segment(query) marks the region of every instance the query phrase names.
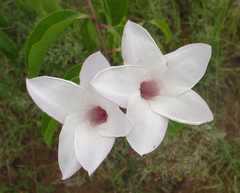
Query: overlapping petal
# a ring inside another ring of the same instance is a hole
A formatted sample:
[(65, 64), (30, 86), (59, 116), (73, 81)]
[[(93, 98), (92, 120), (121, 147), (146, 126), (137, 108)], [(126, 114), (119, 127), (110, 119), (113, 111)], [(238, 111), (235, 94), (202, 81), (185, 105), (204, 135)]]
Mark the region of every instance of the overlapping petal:
[(81, 166), (77, 158), (75, 148), (75, 135), (76, 129), (79, 123), (84, 121), (84, 117), (85, 113), (83, 113), (77, 112), (79, 113), (74, 113), (68, 116), (65, 121), (61, 131), (60, 133), (59, 142), (58, 154), (59, 166), (62, 173), (62, 179), (64, 180), (70, 177), (78, 171), (81, 167)]
[(102, 52), (96, 52), (88, 57), (84, 62), (80, 73), (80, 86), (87, 89), (91, 89), (92, 85), (91, 86), (90, 81), (94, 78), (96, 74), (106, 68), (110, 67), (109, 63), (108, 62), (105, 57), (100, 53)]
[(85, 122), (81, 123), (83, 124), (78, 125), (76, 132), (75, 139), (75, 146), (77, 157), (79, 162), (86, 171), (87, 169), (89, 176), (93, 173), (106, 157), (112, 148), (113, 144), (114, 144), (115, 138), (111, 137), (104, 137), (98, 134), (97, 129), (92, 127), (88, 124)]
[(132, 65), (127, 65), (123, 66), (115, 67), (108, 68), (104, 70), (97, 74), (97, 75), (91, 82), (93, 86), (101, 95), (114, 102), (120, 106), (124, 108), (126, 108), (129, 100), (131, 96), (134, 92), (140, 88), (140, 84), (144, 81), (146, 77), (146, 73), (144, 69), (138, 66)]
[(46, 76), (42, 76), (44, 77), (39, 77), (31, 79), (27, 79), (26, 83), (28, 92), (34, 101), (38, 106), (41, 109), (49, 115), (58, 121), (63, 124), (67, 116), (71, 114), (80, 110), (88, 110), (92, 108), (96, 103), (91, 94), (86, 90), (82, 88), (78, 85), (70, 81), (65, 80)]
[(137, 24), (130, 21), (128, 21), (125, 26), (122, 38), (122, 56), (124, 60), (124, 64), (131, 65), (139, 65), (143, 67), (147, 72), (147, 78), (151, 78), (153, 77), (157, 79), (162, 79), (167, 70), (166, 61), (164, 57), (156, 44), (148, 32), (144, 28)]
[(151, 109), (155, 112), (167, 117), (172, 120), (182, 123), (184, 123), (194, 125), (198, 125), (204, 123), (209, 122), (213, 120), (213, 116), (211, 111), (206, 103), (197, 93), (192, 90), (190, 90), (178, 96), (162, 96), (160, 95), (155, 97), (148, 101), (150, 104)]
[(201, 79), (205, 72), (209, 61), (211, 56), (211, 46), (201, 43), (197, 43), (195, 44), (191, 44), (184, 46), (173, 52), (169, 54), (165, 55), (166, 61), (167, 59), (168, 69), (164, 77), (161, 81), (160, 87), (162, 95), (166, 95), (175, 96), (183, 93), (189, 90)]
[(91, 93), (100, 107), (108, 112), (106, 113), (109, 114), (113, 112), (111, 111), (113, 111), (116, 104), (109, 100), (105, 98), (101, 95), (94, 89), (93, 88), (89, 91), (91, 91)]
[(112, 137), (125, 137), (129, 132), (133, 130), (133, 124), (131, 120), (118, 108), (119, 107), (115, 105), (114, 109), (112, 113), (108, 114), (108, 117), (107, 122), (102, 124), (98, 126), (98, 133), (103, 136)]
[(127, 135), (127, 139), (131, 146), (135, 151), (141, 155), (149, 153), (156, 149), (162, 141), (165, 135), (167, 128), (168, 122), (168, 118), (165, 117), (153, 112), (149, 105), (147, 101), (141, 98), (139, 90), (132, 95), (132, 96), (129, 102), (127, 110), (127, 116), (129, 116), (132, 120), (134, 122), (135, 126), (134, 130), (132, 131)]

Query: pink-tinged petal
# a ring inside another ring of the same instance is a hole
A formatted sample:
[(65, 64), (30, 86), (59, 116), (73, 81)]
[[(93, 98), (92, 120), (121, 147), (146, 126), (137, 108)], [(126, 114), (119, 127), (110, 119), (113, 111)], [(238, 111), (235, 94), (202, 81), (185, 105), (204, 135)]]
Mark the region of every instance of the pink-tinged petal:
[(109, 137), (104, 137), (99, 135), (97, 131), (96, 127), (90, 127), (92, 126), (84, 122), (82, 124), (78, 125), (76, 132), (75, 139), (75, 148), (78, 160), (84, 169), (87, 170), (89, 175), (93, 173), (106, 157), (112, 148), (113, 144), (114, 144), (115, 138)]
[(26, 80), (27, 89), (31, 97), (40, 109), (61, 123), (63, 123), (67, 116), (71, 114), (80, 110), (87, 110), (92, 109), (94, 104), (96, 106), (95, 101), (91, 94), (86, 90), (82, 88), (78, 85), (72, 82), (65, 80), (51, 77), (43, 76), (44, 77), (39, 77), (31, 79)]
[(190, 90), (185, 93), (181, 95), (177, 96), (157, 96), (148, 101), (153, 111), (167, 117), (172, 120), (182, 123), (184, 123), (194, 125), (198, 125), (204, 123), (209, 122), (213, 120), (213, 116), (212, 113), (207, 104), (197, 93), (192, 90)]
[(100, 53), (102, 52), (96, 52), (88, 57), (84, 62), (80, 73), (80, 86), (82, 86), (84, 88), (89, 89), (92, 87), (90, 83), (90, 81), (94, 78), (96, 74), (106, 68), (110, 67), (109, 63), (108, 62), (105, 57)]
[(70, 177), (78, 171), (81, 167), (81, 166), (77, 158), (75, 148), (75, 135), (76, 129), (79, 123), (79, 122), (83, 121), (84, 114), (82, 113), (75, 113), (68, 116), (65, 121), (61, 131), (60, 133), (59, 142), (58, 154), (59, 166), (62, 173), (62, 179), (64, 180)]
[(132, 120), (133, 121), (135, 126), (133, 130), (127, 135), (127, 139), (132, 148), (139, 154), (141, 155), (149, 153), (156, 149), (162, 141), (165, 135), (167, 129), (168, 123), (168, 118), (165, 117), (153, 112), (146, 100), (141, 98), (139, 90), (133, 94), (133, 95), (130, 100), (129, 103), (127, 110), (127, 116), (129, 116)]
[(98, 126), (98, 133), (103, 136), (108, 137), (122, 137), (126, 136), (129, 132), (133, 130), (133, 126), (134, 128), (132, 121), (117, 107), (119, 106), (115, 106), (115, 107), (111, 114), (108, 114), (108, 117), (107, 122), (102, 124)]
[(166, 61), (167, 59), (168, 69), (160, 85), (161, 89), (161, 95), (168, 95), (175, 96), (184, 93), (190, 89), (201, 79), (205, 72), (209, 61), (211, 56), (211, 46), (201, 43), (194, 44), (190, 44), (180, 48), (172, 53), (165, 55)]
[(130, 21), (128, 21), (125, 26), (122, 38), (122, 56), (124, 60), (124, 64), (129, 65), (139, 65), (143, 67), (147, 72), (148, 76), (147, 78), (153, 77), (157, 79), (161, 79), (164, 75), (167, 69), (166, 62), (165, 58), (164, 57), (156, 44), (146, 29), (145, 29), (139, 25)]
[(133, 66), (127, 65), (125, 66), (111, 67), (104, 70), (97, 74), (95, 78), (91, 82), (96, 91), (106, 98), (124, 108), (126, 108), (129, 100), (131, 96), (135, 91), (139, 90), (141, 84), (145, 79), (146, 73), (144, 69), (138, 66)]

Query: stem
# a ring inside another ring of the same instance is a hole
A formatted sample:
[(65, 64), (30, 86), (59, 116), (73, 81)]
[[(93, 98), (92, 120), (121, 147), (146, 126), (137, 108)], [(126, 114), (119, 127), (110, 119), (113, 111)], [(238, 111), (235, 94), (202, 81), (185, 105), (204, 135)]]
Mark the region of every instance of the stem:
[(121, 51), (121, 48), (117, 48), (111, 51), (108, 51), (108, 54), (111, 55), (118, 51)]
[(109, 62), (110, 62), (107, 51), (107, 49), (104, 43), (100, 30), (98, 25), (98, 21), (97, 21), (95, 13), (92, 5), (91, 0), (88, 0), (88, 2), (92, 16), (94, 20), (94, 22), (93, 20), (97, 33), (98, 36), (103, 50), (103, 54), (106, 58), (108, 61)]
[(0, 31), (14, 28), (16, 26), (10, 26), (8, 27), (0, 27)]

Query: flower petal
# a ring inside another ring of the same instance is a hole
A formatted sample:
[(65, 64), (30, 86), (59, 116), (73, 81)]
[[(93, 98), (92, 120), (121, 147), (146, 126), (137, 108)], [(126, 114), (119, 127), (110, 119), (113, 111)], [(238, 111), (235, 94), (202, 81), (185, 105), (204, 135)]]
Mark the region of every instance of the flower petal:
[(135, 126), (134, 130), (130, 132), (127, 136), (127, 139), (131, 146), (135, 151), (141, 155), (149, 153), (156, 149), (162, 141), (165, 135), (167, 129), (168, 123), (168, 118), (165, 117), (153, 112), (146, 100), (142, 99), (140, 95), (140, 91), (136, 91), (133, 95), (130, 100), (129, 103), (127, 110), (127, 116), (129, 116), (132, 120), (134, 122)]
[(112, 113), (108, 115), (108, 117), (107, 122), (102, 124), (98, 126), (98, 133), (103, 136), (110, 137), (123, 137), (127, 135), (133, 128), (134, 127), (132, 122), (116, 105)]
[(99, 135), (96, 128), (90, 126), (90, 124), (86, 124), (84, 121), (82, 124), (78, 125), (76, 132), (75, 139), (75, 148), (78, 160), (84, 169), (87, 170), (89, 175), (93, 173), (106, 157), (112, 148), (113, 144), (114, 144), (115, 138), (109, 137), (104, 137)]
[(108, 62), (105, 57), (100, 53), (102, 52), (96, 52), (88, 57), (84, 62), (82, 66), (82, 68), (80, 74), (80, 86), (82, 86), (84, 88), (88, 89), (92, 87), (90, 83), (90, 81), (94, 78), (97, 73), (106, 68), (110, 67), (109, 63)]
[(74, 112), (81, 110), (87, 110), (91, 109), (96, 102), (90, 93), (86, 90), (82, 88), (78, 85), (66, 80), (45, 76), (41, 77), (30, 79), (26, 80), (27, 89), (30, 95), (39, 108), (55, 119), (61, 123), (63, 123), (66, 117)]
[(93, 86), (97, 91), (99, 93), (106, 98), (112, 101), (120, 106), (124, 108), (126, 108), (129, 100), (131, 96), (134, 92), (140, 88), (140, 84), (145, 80), (145, 77), (146, 73), (144, 69), (138, 66), (132, 65), (127, 65), (125, 66), (111, 67), (104, 70), (97, 74), (95, 78), (91, 82)]
[(177, 96), (157, 96), (148, 101), (153, 111), (167, 117), (172, 120), (182, 123), (184, 123), (194, 125), (198, 125), (204, 123), (209, 122), (213, 120), (213, 116), (212, 113), (207, 104), (197, 93), (192, 90), (189, 90), (189, 91), (181, 95)]
[(128, 21), (125, 26), (122, 38), (122, 56), (124, 60), (124, 64), (131, 65), (140, 65), (146, 70), (149, 77), (153, 77), (157, 79), (161, 79), (164, 75), (167, 69), (166, 62), (165, 58), (164, 57), (156, 44), (146, 29), (145, 29), (139, 25), (130, 21)]
[(58, 154), (59, 166), (62, 173), (62, 179), (64, 180), (70, 177), (78, 171), (81, 167), (80, 163), (79, 163), (76, 155), (75, 146), (75, 135), (76, 129), (79, 123), (83, 118), (83, 114), (75, 113), (68, 116), (65, 121), (61, 131), (60, 133), (59, 142)]
[(168, 95), (175, 96), (184, 93), (190, 89), (201, 79), (205, 72), (209, 61), (211, 56), (211, 46), (201, 43), (195, 43), (197, 44), (192, 44), (184, 46), (173, 52), (169, 54), (165, 55), (166, 61), (167, 59), (168, 69), (161, 83), (161, 95)]
[(90, 91), (93, 96), (100, 107), (106, 111), (107, 113), (108, 114), (112, 113), (113, 109), (114, 109), (114, 107), (116, 104), (109, 100), (105, 98), (96, 91), (93, 87), (94, 86), (90, 86), (93, 88)]

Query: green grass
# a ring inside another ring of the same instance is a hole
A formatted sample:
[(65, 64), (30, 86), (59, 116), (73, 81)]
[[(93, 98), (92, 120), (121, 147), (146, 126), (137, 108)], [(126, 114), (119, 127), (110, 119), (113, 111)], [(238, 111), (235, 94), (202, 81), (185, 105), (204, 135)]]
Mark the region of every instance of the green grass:
[[(98, 187), (99, 192), (157, 192), (163, 192), (175, 190), (186, 192), (240, 192), (240, 135), (239, 126), (240, 122), (239, 115), (240, 84), (239, 69), (240, 61), (238, 61), (240, 45), (240, 5), (237, 0), (208, 1), (204, 0), (197, 1), (185, 0), (181, 1), (171, 0), (151, 0), (147, 1), (143, 0), (129, 1), (129, 11), (126, 17), (136, 22), (141, 19), (148, 20), (159, 18), (167, 22), (172, 30), (171, 43), (165, 44), (164, 34), (154, 26), (144, 23), (144, 27), (148, 30), (164, 53), (168, 53), (186, 44), (198, 42), (206, 43), (212, 45), (212, 57), (205, 75), (194, 88), (208, 103), (214, 114), (214, 122), (200, 126), (185, 126), (178, 136), (168, 134), (157, 150), (141, 157), (132, 151), (127, 141), (123, 138), (117, 139), (113, 149), (94, 174), (89, 178), (82, 169), (74, 177), (61, 183), (61, 176), (55, 177), (56, 181), (43, 182), (44, 178), (57, 171), (59, 173), (57, 163), (57, 151), (59, 128), (55, 133), (51, 148), (46, 146), (41, 132), (41, 112), (32, 101), (26, 91), (25, 82), (27, 75), (24, 63), (24, 46), (29, 34), (37, 23), (43, 16), (25, 7), (18, 1), (6, 0), (8, 1), (0, 1), (1, 9), (12, 27), (5, 32), (13, 39), (19, 52), (19, 57), (14, 61), (7, 60), (0, 51), (0, 159), (0, 192), (52, 192), (65, 184), (65, 192), (71, 192), (66, 185), (73, 181), (79, 191), (86, 185)], [(45, 59), (41, 74), (50, 76), (63, 77), (66, 70), (78, 63), (82, 62), (91, 53), (85, 50), (79, 40), (79, 29), (71, 26), (59, 37), (49, 51)], [(62, 3), (62, 7), (87, 13), (88, 7), (85, 2), (74, 0), (69, 0)], [(39, 161), (38, 156), (47, 156), (46, 152), (54, 152), (55, 162)], [(122, 61), (120, 57), (111, 58), (114, 65)], [(45, 152), (39, 152), (38, 148)]]

